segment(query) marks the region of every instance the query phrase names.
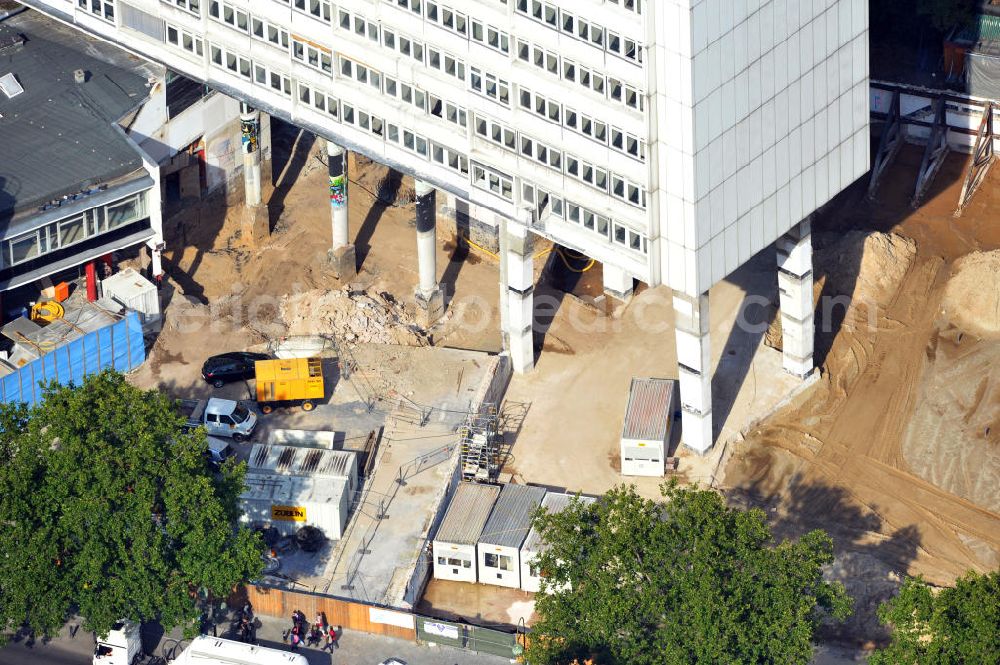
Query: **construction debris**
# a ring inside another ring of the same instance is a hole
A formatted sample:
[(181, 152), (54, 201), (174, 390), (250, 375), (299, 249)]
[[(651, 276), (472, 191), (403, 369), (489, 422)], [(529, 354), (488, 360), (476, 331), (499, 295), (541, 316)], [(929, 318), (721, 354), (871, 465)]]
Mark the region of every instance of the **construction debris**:
[(386, 292), (374, 294), (345, 288), (338, 290), (318, 289), (287, 295), (282, 298), (280, 308), (281, 319), (287, 327), (289, 335), (332, 334), (349, 344), (393, 344), (413, 346), (425, 346), (429, 343), (426, 334), (393, 296)]

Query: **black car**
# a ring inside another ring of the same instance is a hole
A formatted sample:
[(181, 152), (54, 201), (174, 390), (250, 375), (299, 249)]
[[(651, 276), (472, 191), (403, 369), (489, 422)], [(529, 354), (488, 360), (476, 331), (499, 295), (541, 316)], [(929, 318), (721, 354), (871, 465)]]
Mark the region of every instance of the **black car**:
[(259, 360), (267, 360), (271, 358), (268, 354), (245, 352), (231, 352), (213, 356), (207, 359), (202, 368), (202, 375), (205, 380), (218, 388), (229, 382), (245, 380), (255, 376), (255, 362)]

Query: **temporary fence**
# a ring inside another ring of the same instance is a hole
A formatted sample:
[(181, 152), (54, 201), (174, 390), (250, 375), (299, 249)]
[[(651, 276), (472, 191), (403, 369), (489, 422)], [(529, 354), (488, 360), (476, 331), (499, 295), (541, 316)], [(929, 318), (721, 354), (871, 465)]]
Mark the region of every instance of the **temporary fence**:
[(121, 320), (90, 332), (54, 348), (38, 358), (27, 363), (0, 379), (0, 401), (7, 403), (23, 402), (31, 406), (37, 404), (42, 398), (42, 386), (53, 381), (61, 385), (81, 382), (85, 377), (110, 368), (122, 372), (132, 370), (144, 362), (146, 355), (141, 322), (135, 312), (130, 311)]
[(324, 612), (329, 624), (340, 626), (346, 629), (411, 641), (427, 642), (510, 658), (518, 656), (526, 636), (515, 632), (428, 617), (417, 614), (319, 594), (300, 592), (261, 585), (247, 586), (247, 597), (257, 613), (274, 617), (290, 618), (294, 610), (301, 610), (308, 618)]

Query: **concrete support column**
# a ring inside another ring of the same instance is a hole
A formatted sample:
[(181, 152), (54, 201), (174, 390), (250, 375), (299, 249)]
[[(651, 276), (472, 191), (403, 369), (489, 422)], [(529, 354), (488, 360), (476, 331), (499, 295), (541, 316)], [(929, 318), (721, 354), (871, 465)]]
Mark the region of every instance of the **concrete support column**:
[(814, 331), (814, 312), (811, 235), (811, 220), (805, 219), (780, 238), (776, 242), (780, 309), (782, 329), (783, 369), (797, 377), (804, 377), (813, 371)]
[(631, 298), (633, 293), (634, 281), (633, 276), (621, 268), (610, 264), (603, 264), (603, 289), (604, 293), (619, 300), (626, 301)]
[(436, 193), (432, 184), (419, 180), (415, 180), (416, 204), (416, 226), (419, 281), (415, 296), (422, 325), (428, 327), (437, 321), (444, 312), (444, 297), (437, 280), (436, 211)]
[(243, 163), (245, 205), (242, 226), (243, 237), (252, 245), (269, 236), (270, 222), (267, 207), (262, 204), (261, 156), (260, 135), (260, 111), (242, 102), (240, 108), (242, 153), (244, 158)]
[(332, 247), (330, 251), (330, 259), (335, 273), (339, 280), (349, 282), (357, 276), (356, 252), (354, 244), (350, 242), (348, 207), (348, 184), (347, 153), (344, 148), (327, 140), (329, 186), (332, 226)]
[(244, 168), (245, 202), (247, 206), (259, 206), (262, 201), (261, 172), (261, 153), (259, 144), (260, 124), (260, 115), (259, 111), (241, 102), (241, 126), (242, 148), (244, 160)]
[(159, 276), (163, 274), (162, 265), (162, 259), (163, 243), (154, 241), (147, 242), (147, 246), (150, 256), (150, 276), (154, 281)]
[(711, 376), (711, 352), (709, 330), (709, 300), (707, 292), (695, 298), (675, 292), (673, 296), (673, 303), (682, 414), (682, 442), (697, 453), (705, 453), (713, 444)]
[(533, 294), (534, 282), (533, 259), (533, 239), (527, 226), (505, 222), (501, 225), (501, 260), (504, 262), (501, 307), (506, 307), (506, 316), (501, 317), (508, 351), (511, 357), (513, 370), (518, 373), (525, 373), (534, 369), (534, 350), (533, 341), (534, 325)]

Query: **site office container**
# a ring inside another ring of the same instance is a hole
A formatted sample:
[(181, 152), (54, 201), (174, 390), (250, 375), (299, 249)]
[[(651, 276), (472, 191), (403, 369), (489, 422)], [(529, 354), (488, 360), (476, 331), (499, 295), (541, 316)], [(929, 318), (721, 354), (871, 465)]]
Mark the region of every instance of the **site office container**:
[[(544, 544), (540, 533), (536, 528), (532, 527), (520, 550), (521, 574), (521, 588), (526, 591), (539, 593), (542, 574), (535, 563), (538, 557), (544, 550)], [(550, 514), (559, 513), (569, 506), (575, 495), (563, 493), (547, 492), (540, 506)], [(592, 497), (579, 496), (579, 500), (585, 504), (590, 504), (596, 500)], [(551, 589), (556, 591), (561, 589)]]
[(309, 411), (313, 409), (316, 401), (325, 398), (321, 358), (313, 358), (296, 358), (256, 361), (255, 366), (256, 392), (257, 400), (264, 413), (271, 413), (276, 402), (300, 401), (303, 409)]
[(477, 546), (479, 577), (481, 583), (514, 588), (520, 588), (520, 549), (530, 529), (533, 515), (545, 495), (545, 488), (523, 485), (507, 484), (503, 488), (483, 531)]
[(621, 474), (627, 476), (642, 476), (663, 477), (673, 418), (675, 383), (672, 379), (632, 379), (629, 399), (620, 440), (621, 452)]
[(242, 522), (273, 526), (283, 535), (293, 535), (302, 527), (307, 525), (319, 528), (328, 539), (337, 540), (342, 539), (349, 515), (350, 503), (347, 478), (286, 476), (270, 473), (247, 473), (245, 479), (245, 489), (240, 498), (240, 506), (243, 511)]
[(463, 482), (458, 485), (442, 521), (432, 542), (432, 550), (434, 558), (433, 578), (476, 583), (477, 579), (476, 550), (478, 541), (500, 491), (499, 486), (467, 482)]

